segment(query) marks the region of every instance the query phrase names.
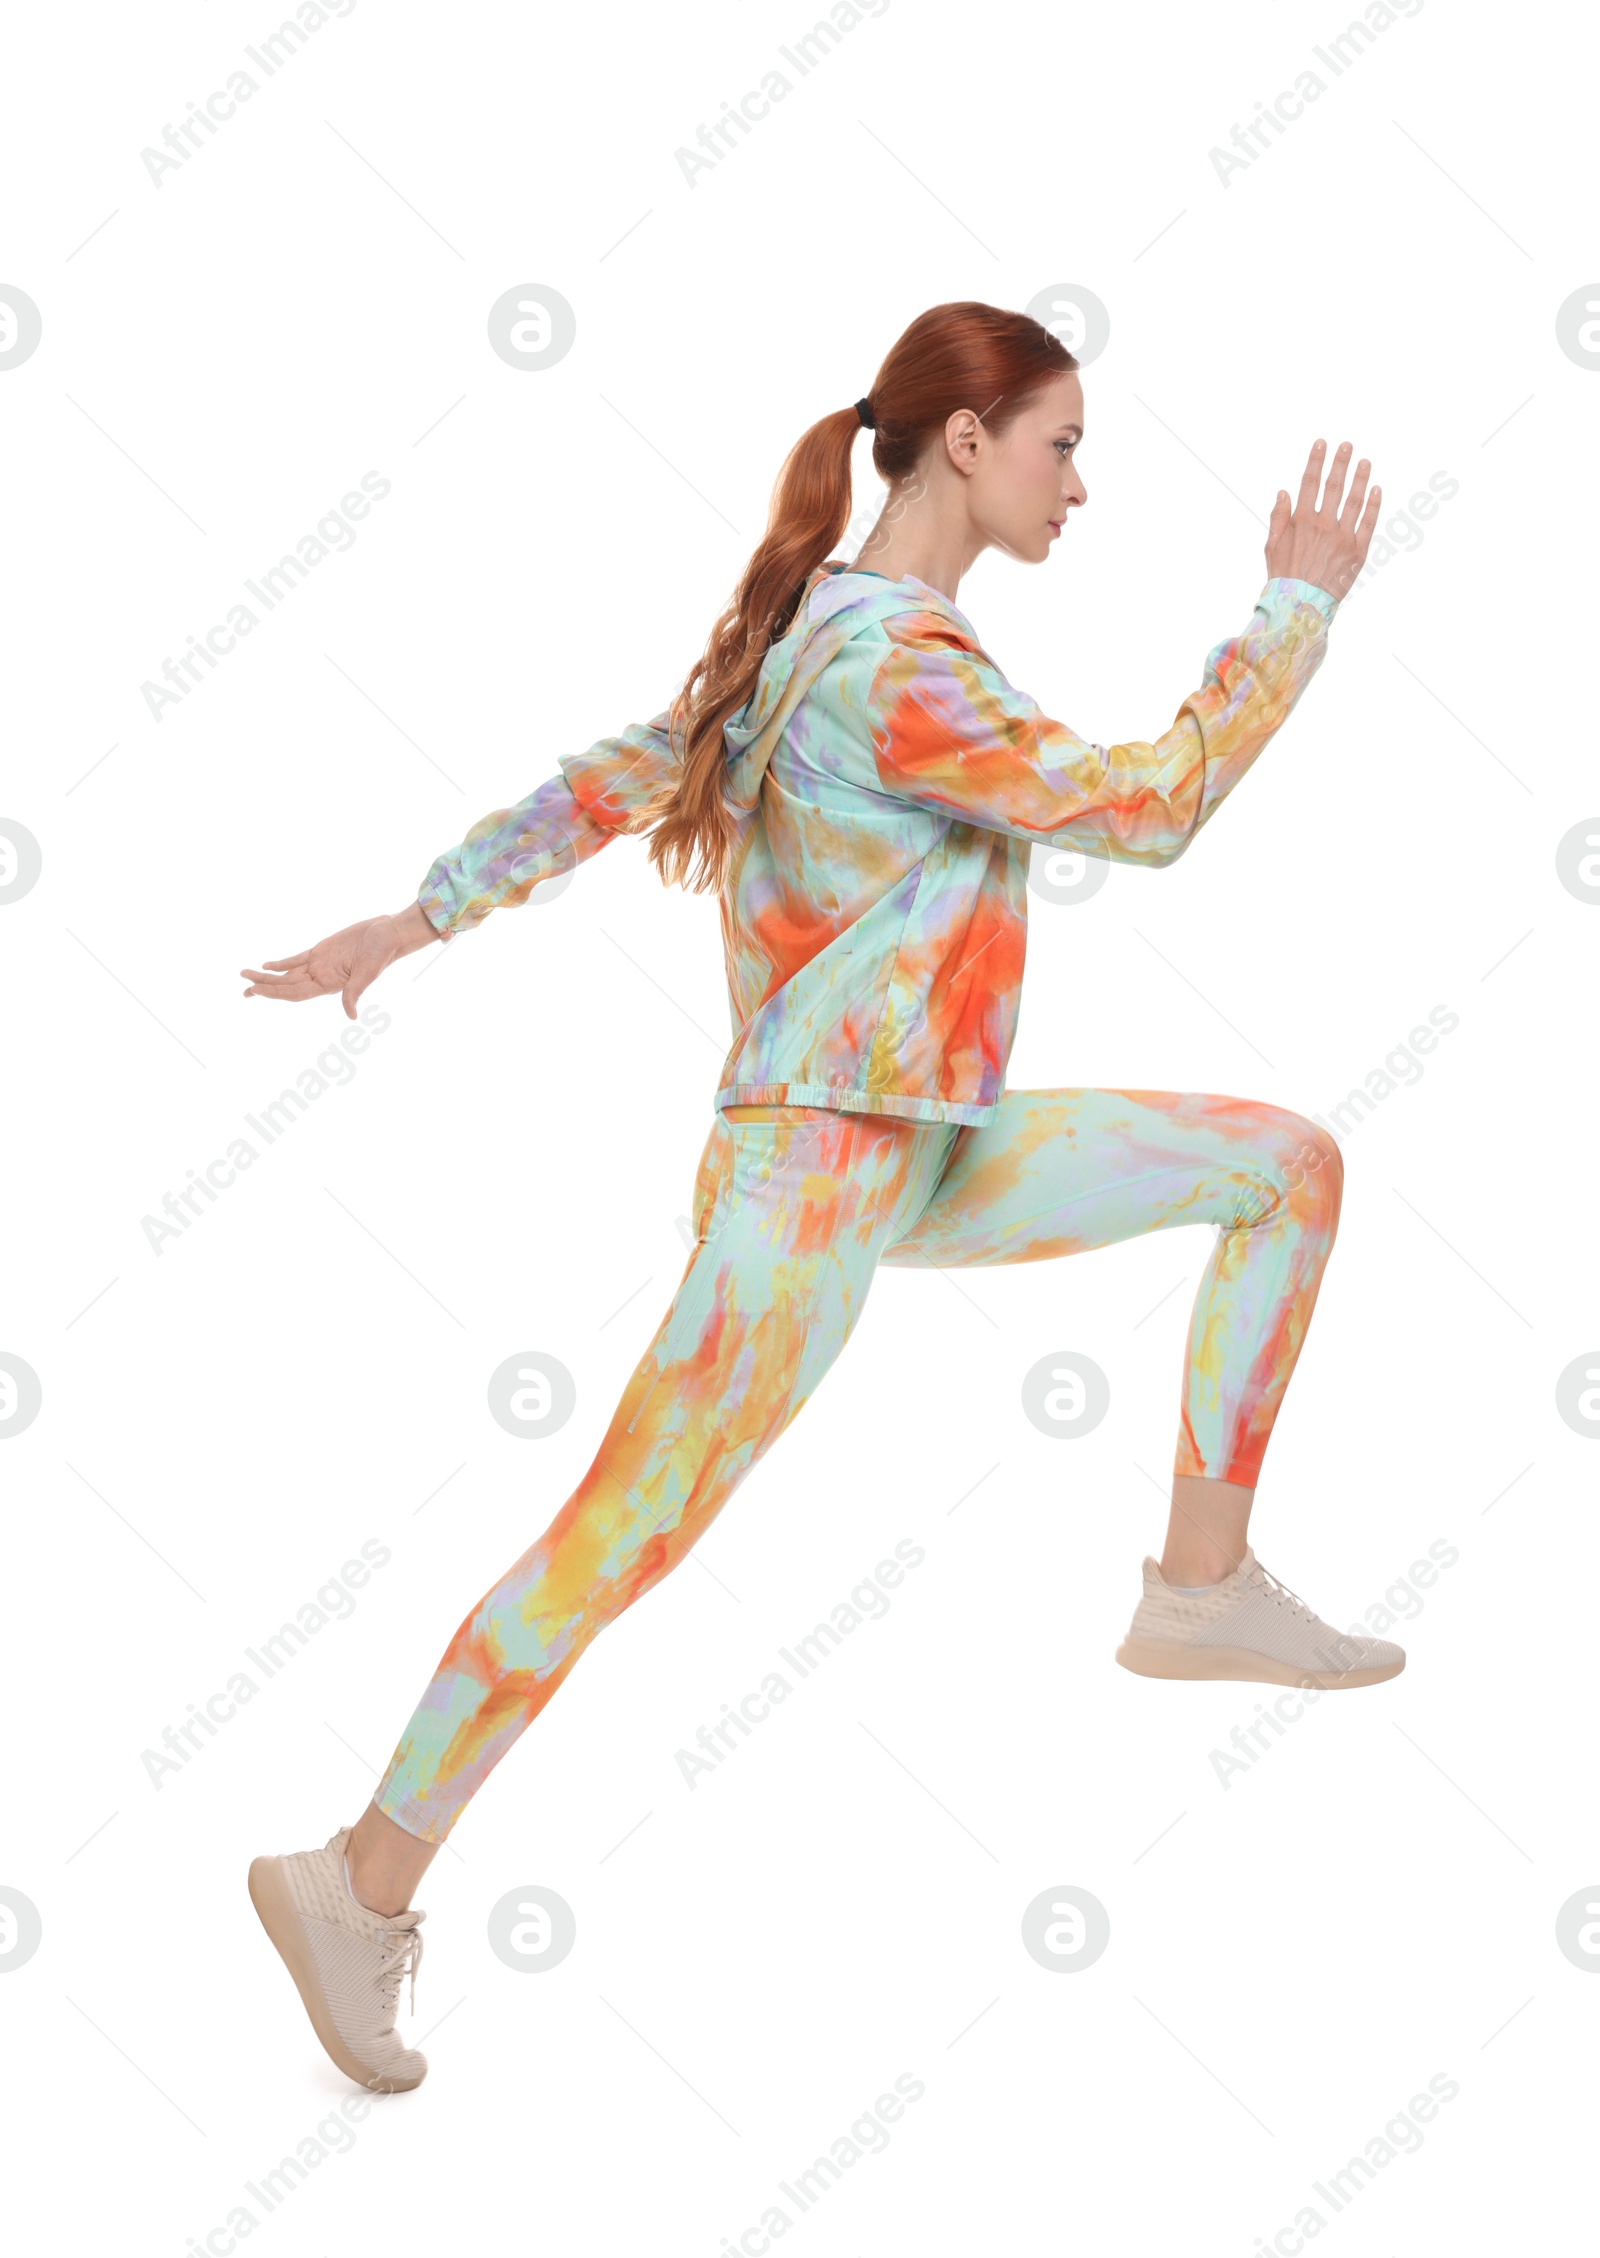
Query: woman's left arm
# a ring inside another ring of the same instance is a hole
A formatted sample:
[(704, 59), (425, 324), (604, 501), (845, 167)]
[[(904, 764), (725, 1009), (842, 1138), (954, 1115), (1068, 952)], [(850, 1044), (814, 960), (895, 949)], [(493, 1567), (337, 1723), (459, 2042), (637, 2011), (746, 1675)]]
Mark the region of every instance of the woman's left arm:
[(879, 780), (894, 793), (1032, 843), (1039, 839), (1120, 860), (1163, 866), (1180, 856), (1286, 718), (1326, 654), (1327, 630), (1337, 606), (1364, 566), (1381, 496), (1362, 457), (1345, 495), (1351, 445), (1343, 441), (1325, 470), (1325, 442), (1313, 442), (1295, 502), (1281, 489), (1272, 509), (1266, 546), (1267, 582), (1245, 631), (1211, 650), (1201, 688), (1183, 700), (1171, 728), (1153, 742), (1135, 738), (1107, 747), (1088, 743), (1012, 687), (969, 638), (922, 624), (877, 668), (867, 699)]
[(1122, 861), (1159, 866), (1176, 861), (1286, 719), (1324, 658), (1335, 600), (1325, 589), (1294, 578), (1269, 578), (1246, 629), (1211, 649), (1200, 687), (1183, 700), (1171, 727), (1153, 740), (1129, 738), (1107, 747), (1085, 740), (1005, 679), (986, 654), (954, 631), (929, 633), (925, 617), (876, 667), (867, 701), (874, 757), (881, 785), (897, 796), (1030, 843), (1044, 842)]

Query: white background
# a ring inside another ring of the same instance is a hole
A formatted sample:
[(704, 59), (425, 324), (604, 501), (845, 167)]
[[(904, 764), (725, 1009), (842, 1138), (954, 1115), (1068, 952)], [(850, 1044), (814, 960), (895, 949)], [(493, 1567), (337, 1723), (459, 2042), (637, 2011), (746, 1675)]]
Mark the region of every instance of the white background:
[[(339, 1087), (157, 1255), (141, 1225), (339, 1034), (338, 1002), (240, 1006), (238, 970), (410, 899), (433, 858), (580, 748), (665, 704), (760, 534), (777, 464), (810, 421), (864, 392), (895, 336), (928, 304), (1084, 286), (1110, 309), (1110, 345), (1084, 371), (1086, 504), (1044, 568), (984, 557), (958, 597), (1008, 676), (1098, 742), (1161, 732), (1261, 588), (1266, 514), (1318, 435), (1371, 455), (1391, 519), (1439, 471), (1460, 487), (1345, 604), (1305, 702), (1189, 858), (1065, 907), (1037, 900), (1011, 1082), (1222, 1090), (1324, 1115), (1441, 1004), (1460, 1024), (1345, 1140), (1345, 1218), (1252, 1524), (1263, 1559), (1342, 1628), (1444, 1539), (1460, 1553), (1407, 1622), (1402, 1678), (1313, 1710), (1225, 1788), (1212, 1761), (1262, 1689), (1147, 1683), (1111, 1662), (1162, 1527), (1187, 1313), (1209, 1231), (957, 1279), (885, 1270), (846, 1355), (683, 1568), (600, 1640), (473, 1805), (425, 1881), (424, 2086), (380, 2105), (254, 2232), (266, 2251), (482, 2246), (715, 2258), (782, 2202), (799, 2251), (1293, 2252), (1308, 2202), (1341, 2253), (1539, 2246), (1585, 2192), (1597, 1983), (1556, 1949), (1556, 1911), (1600, 1876), (1591, 1794), (1596, 1443), (1557, 1416), (1557, 1376), (1593, 1349), (1593, 908), (1557, 882), (1557, 841), (1593, 815), (1594, 372), (1559, 350), (1556, 308), (1594, 278), (1591, 36), (1567, 13), (1420, 6), (1336, 78), (1314, 60), (1350, 10), (890, 6), (863, 20), (717, 168), (688, 185), (674, 156), (816, 19), (800, 4), (580, 11), (354, 5), (157, 187), (140, 159), (282, 19), (215, 4), (28, 14), (7, 32), (1, 276), (41, 307), (40, 349), (3, 376), (9, 694), (0, 814), (40, 841), (40, 882), (0, 912), (10, 1097), (0, 1348), (39, 1374), (43, 1409), (3, 1452), (5, 1766), (0, 1881), (39, 1909), (41, 1948), (0, 1982), (7, 2191), (52, 2249), (227, 2250), (229, 2212), (353, 2090), (324, 2058), (244, 1892), (250, 1856), (317, 1844), (358, 1813), (452, 1629), (568, 1495), (671, 1292), (728, 1018), (714, 902), (659, 886), (636, 839), (372, 991), (391, 1023)], [(873, 1621), (692, 1792), (675, 1756), (905, 1537), (927, 1557)], [(393, 488), (336, 554), (157, 723), (140, 691), (371, 470)], [(158, 1789), (141, 1760), (369, 1538), (393, 1557), (335, 1622)], [(1048, 1440), (1022, 1415), (1021, 1374), (1069, 1347), (1108, 1372), (1110, 1416), (1081, 1442)], [(509, 1969), (487, 1946), (488, 1908), (533, 1882), (571, 1903), (577, 1947), (547, 1974)], [(518, 284), (553, 286), (577, 312), (574, 349), (534, 374), (489, 351), (489, 305)], [(1023, 1907), (1063, 1883), (1103, 1902), (1111, 1944), (1092, 1969), (1048, 1972), (1021, 1948)], [(573, 1372), (577, 1412), (542, 1443), (492, 1423), (488, 1373), (533, 1348)], [(804, 2214), (779, 2193), (907, 2071), (926, 2090)], [(1441, 2072), (1457, 2095), (1337, 2216), (1314, 2193)], [(1209, 151), (1311, 66), (1329, 90), (1224, 187)]]

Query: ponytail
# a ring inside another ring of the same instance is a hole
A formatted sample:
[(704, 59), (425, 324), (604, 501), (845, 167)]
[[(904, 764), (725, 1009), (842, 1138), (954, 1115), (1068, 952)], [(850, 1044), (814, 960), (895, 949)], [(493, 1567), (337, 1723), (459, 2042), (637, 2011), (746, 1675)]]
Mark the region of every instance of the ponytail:
[(774, 489), (766, 534), (750, 558), (743, 577), (671, 707), (674, 742), (682, 731), (683, 758), (650, 839), (649, 857), (667, 884), (679, 880), (690, 890), (722, 889), (728, 870), (737, 819), (723, 797), (724, 724), (742, 710), (752, 695), (767, 648), (787, 633), (808, 577), (831, 554), (849, 520), (852, 489), (850, 465), (853, 442), (863, 427), (854, 407), (830, 413), (809, 428), (787, 456)]

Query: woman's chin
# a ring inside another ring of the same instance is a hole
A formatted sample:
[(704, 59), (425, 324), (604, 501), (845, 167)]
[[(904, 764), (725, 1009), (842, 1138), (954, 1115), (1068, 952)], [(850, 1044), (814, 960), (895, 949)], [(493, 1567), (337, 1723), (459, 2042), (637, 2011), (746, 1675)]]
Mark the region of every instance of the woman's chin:
[(990, 545), (1015, 561), (1030, 564), (1038, 564), (1046, 560), (1056, 545), (1058, 538), (1047, 526), (1042, 533), (1033, 532), (1010, 539), (997, 536), (991, 537)]

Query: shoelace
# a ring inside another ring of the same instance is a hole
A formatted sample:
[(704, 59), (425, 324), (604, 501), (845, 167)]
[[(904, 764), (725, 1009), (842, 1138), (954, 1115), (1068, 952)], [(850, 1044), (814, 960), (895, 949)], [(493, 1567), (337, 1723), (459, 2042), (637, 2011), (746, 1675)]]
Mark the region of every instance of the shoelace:
[(392, 2027), (397, 2019), (399, 1991), (402, 1981), (410, 1975), (410, 2010), (415, 2013), (415, 1976), (421, 1961), (424, 1941), (419, 1928), (413, 1927), (388, 1931), (390, 1949), (379, 1969), (377, 1979), (380, 1989), (387, 2025)]
[[(417, 1926), (388, 1930), (390, 1949), (377, 1974), (385, 2015), (390, 2028), (397, 2021), (399, 1986), (409, 1975), (410, 1983), (409, 2007), (415, 2012), (415, 1977), (422, 1958), (423, 1939)], [(331, 1850), (348, 1836), (348, 1829), (338, 1829), (323, 1847)], [(425, 1916), (418, 1914), (418, 1922)]]
[(1245, 1587), (1254, 1590), (1263, 1590), (1270, 1594), (1279, 1608), (1288, 1600), (1292, 1616), (1303, 1613), (1309, 1622), (1321, 1622), (1314, 1610), (1277, 1577), (1267, 1570), (1258, 1560), (1253, 1560), (1251, 1570), (1244, 1574), (1241, 1580)]

